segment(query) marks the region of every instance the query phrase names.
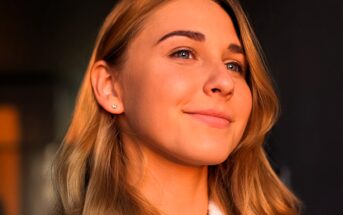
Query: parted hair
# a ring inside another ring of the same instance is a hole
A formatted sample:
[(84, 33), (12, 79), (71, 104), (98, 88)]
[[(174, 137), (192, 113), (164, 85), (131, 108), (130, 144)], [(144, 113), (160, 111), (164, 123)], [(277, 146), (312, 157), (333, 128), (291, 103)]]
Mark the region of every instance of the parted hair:
[[(126, 158), (120, 138), (118, 125), (116, 118), (102, 108), (97, 102), (93, 93), (90, 77), (90, 71), (95, 62), (102, 60), (115, 67), (119, 68), (124, 64), (128, 46), (144, 27), (144, 23), (151, 14), (160, 7), (168, 2), (168, 0), (121, 0), (114, 7), (105, 20), (100, 31), (81, 87), (78, 96), (72, 120), (66, 135), (57, 153), (53, 167), (53, 180), (56, 193), (57, 213), (72, 215), (76, 214), (91, 215), (96, 214), (135, 215), (139, 214), (158, 215), (159, 211), (152, 205), (133, 187), (128, 184), (127, 179)], [(252, 94), (252, 111), (246, 128), (238, 146), (223, 163), (209, 167), (209, 195), (215, 196), (223, 207), (225, 213), (232, 215), (294, 215), (299, 214), (299, 202), (292, 192), (285, 186), (275, 173), (266, 157), (263, 145), (265, 137), (275, 123), (279, 113), (279, 103), (264, 61), (260, 46), (244, 12), (237, 0), (215, 0), (232, 19), (245, 52), (249, 68), (246, 79)]]

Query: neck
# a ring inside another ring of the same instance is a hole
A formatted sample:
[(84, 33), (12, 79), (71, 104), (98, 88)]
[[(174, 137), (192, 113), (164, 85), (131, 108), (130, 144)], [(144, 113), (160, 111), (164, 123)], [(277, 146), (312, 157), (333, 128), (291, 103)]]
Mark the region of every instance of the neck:
[(150, 149), (141, 146), (138, 150), (136, 145), (129, 144), (125, 143), (125, 150), (128, 157), (129, 181), (152, 205), (164, 214), (168, 215), (177, 214), (181, 215), (196, 214), (207, 214), (208, 200), (208, 180), (207, 182), (208, 171), (207, 166), (191, 166), (178, 163), (164, 157)]

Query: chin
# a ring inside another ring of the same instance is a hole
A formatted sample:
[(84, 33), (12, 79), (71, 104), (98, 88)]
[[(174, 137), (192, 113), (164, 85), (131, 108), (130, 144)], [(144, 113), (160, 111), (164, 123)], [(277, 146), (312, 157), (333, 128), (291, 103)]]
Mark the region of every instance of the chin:
[(206, 165), (218, 165), (224, 162), (229, 156), (229, 154), (228, 154), (224, 156), (222, 156), (210, 157), (205, 160)]
[(229, 157), (231, 153), (234, 149), (236, 145), (237, 144), (228, 144), (226, 140), (225, 142), (221, 144), (219, 142), (215, 142), (218, 144), (213, 144), (213, 143), (204, 148), (200, 148), (198, 152), (197, 153), (194, 149), (192, 153), (197, 154), (196, 157), (198, 158), (198, 162), (202, 163), (204, 165), (217, 165), (223, 163)]
[(209, 151), (201, 152), (197, 153), (193, 151), (193, 152), (191, 156), (184, 157), (184, 159), (182, 159), (185, 163), (196, 166), (211, 165), (217, 165), (223, 163), (229, 156), (231, 152), (232, 151), (218, 150), (214, 150), (213, 152)]

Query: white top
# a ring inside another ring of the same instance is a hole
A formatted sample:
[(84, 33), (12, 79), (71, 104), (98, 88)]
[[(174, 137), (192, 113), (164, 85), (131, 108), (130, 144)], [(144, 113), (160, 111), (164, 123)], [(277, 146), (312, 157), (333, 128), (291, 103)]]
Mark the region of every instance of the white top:
[(219, 208), (213, 201), (209, 201), (208, 211), (208, 215), (224, 215), (224, 214)]

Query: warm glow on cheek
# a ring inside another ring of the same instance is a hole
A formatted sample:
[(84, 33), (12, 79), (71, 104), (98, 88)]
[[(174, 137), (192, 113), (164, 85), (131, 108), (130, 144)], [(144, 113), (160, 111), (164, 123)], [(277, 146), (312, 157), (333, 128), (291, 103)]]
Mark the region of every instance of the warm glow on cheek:
[(242, 81), (237, 88), (239, 87), (240, 89), (238, 93), (240, 94), (240, 95), (236, 97), (238, 101), (237, 100), (237, 104), (241, 107), (238, 108), (245, 110), (250, 114), (252, 106), (252, 96), (251, 91), (249, 87), (246, 82), (242, 80)]
[(141, 116), (134, 116), (139, 112), (148, 112), (158, 113), (167, 112), (169, 108), (173, 108), (187, 98), (187, 92), (192, 85), (184, 70), (179, 66), (169, 62), (169, 59), (157, 58), (143, 58), (137, 57), (133, 64), (129, 59), (130, 66), (123, 72), (126, 72), (123, 77), (123, 84), (126, 89), (124, 93), (123, 98), (127, 115), (132, 118), (134, 117), (138, 118)]
[[(191, 92), (195, 86), (195, 79), (193, 70), (195, 70), (190, 66), (186, 66), (177, 64), (176, 62), (169, 58), (164, 56), (157, 56), (149, 61), (145, 67), (140, 69), (140, 76), (138, 81), (142, 86), (141, 92), (145, 92), (149, 93), (148, 97), (151, 97), (154, 101), (154, 106), (164, 102), (169, 103), (174, 103), (168, 105), (176, 105), (175, 102), (181, 102), (192, 96)], [(156, 101), (157, 98), (160, 101)], [(135, 70), (138, 71), (139, 69)]]
[(245, 129), (251, 114), (252, 106), (252, 96), (251, 91), (247, 83), (243, 80), (242, 80), (236, 84), (235, 94), (236, 92), (237, 96), (236, 94), (234, 98), (235, 99), (234, 103), (237, 104), (233, 107), (235, 107), (235, 112), (240, 120), (241, 128), (242, 126), (241, 130), (240, 135), (243, 135)]

